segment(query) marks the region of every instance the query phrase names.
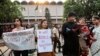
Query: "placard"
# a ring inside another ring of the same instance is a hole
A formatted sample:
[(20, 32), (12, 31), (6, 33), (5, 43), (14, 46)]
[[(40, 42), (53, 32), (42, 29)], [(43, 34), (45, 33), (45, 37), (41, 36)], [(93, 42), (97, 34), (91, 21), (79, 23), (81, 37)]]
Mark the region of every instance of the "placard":
[(53, 50), (53, 46), (51, 38), (51, 30), (49, 29), (45, 29), (47, 30), (37, 30), (37, 34), (38, 44), (37, 43), (38, 47), (38, 51), (39, 53), (46, 52), (52, 52)]
[(26, 50), (35, 49), (35, 40), (33, 32), (34, 33), (33, 27), (32, 29), (28, 29), (14, 32), (9, 32), (3, 33), (3, 38), (7, 46), (13, 50)]

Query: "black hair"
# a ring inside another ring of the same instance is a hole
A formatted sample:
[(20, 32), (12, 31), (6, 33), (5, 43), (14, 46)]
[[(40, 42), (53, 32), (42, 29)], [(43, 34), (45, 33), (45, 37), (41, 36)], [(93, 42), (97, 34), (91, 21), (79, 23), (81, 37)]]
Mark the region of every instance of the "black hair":
[(100, 17), (98, 16), (94, 16), (91, 18), (97, 19), (95, 20), (100, 20)]
[[(45, 19), (43, 20), (41, 20), (39, 27), (41, 29), (42, 29), (42, 25), (44, 21), (45, 21), (49, 22)], [(45, 29), (48, 29), (48, 25), (47, 28)]]
[(20, 22), (22, 27), (22, 23), (23, 23), (21, 18), (17, 17), (14, 18), (14, 23), (17, 18)]
[(74, 12), (70, 12), (68, 15), (68, 17), (76, 17), (77, 16)]
[(58, 24), (54, 24), (54, 27), (57, 27)]

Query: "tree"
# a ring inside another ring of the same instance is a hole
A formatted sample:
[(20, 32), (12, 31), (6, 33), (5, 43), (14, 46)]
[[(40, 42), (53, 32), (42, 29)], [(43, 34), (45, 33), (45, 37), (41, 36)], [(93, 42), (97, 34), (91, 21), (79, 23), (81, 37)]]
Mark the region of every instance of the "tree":
[(49, 27), (51, 28), (52, 26), (51, 22), (50, 13), (48, 8), (45, 8), (45, 18), (47, 19)]
[(0, 23), (4, 23), (11, 22), (14, 17), (22, 17), (22, 15), (20, 11), (20, 7), (21, 8), (16, 2), (14, 3), (13, 3), (9, 0), (0, 0)]
[(100, 3), (100, 0), (67, 0), (64, 4), (64, 18), (66, 18), (66, 16), (67, 16), (69, 12), (75, 12), (79, 17), (84, 16), (88, 19), (90, 19), (91, 16), (95, 14), (96, 15), (98, 15), (100, 12), (100, 5), (99, 7)]

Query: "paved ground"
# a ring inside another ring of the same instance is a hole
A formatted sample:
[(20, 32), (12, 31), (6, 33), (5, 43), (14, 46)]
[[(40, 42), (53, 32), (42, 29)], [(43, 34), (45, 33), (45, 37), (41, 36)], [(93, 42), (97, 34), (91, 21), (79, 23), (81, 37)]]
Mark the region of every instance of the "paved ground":
[[(8, 56), (9, 52), (12, 51), (10, 49), (9, 50), (7, 46), (0, 46), (0, 54), (4, 53), (4, 56)], [(37, 52), (34, 53), (33, 54), (29, 54), (29, 56), (38, 56), (36, 55), (37, 54)], [(56, 53), (56, 56), (62, 56), (62, 53)], [(0, 43), (3, 43), (4, 41), (3, 40), (0, 40)], [(8, 49), (8, 50), (7, 49)], [(6, 51), (7, 50), (7, 51)], [(6, 52), (5, 51), (6, 51)], [(5, 53), (4, 52), (5, 52)]]
[[(8, 49), (8, 47), (7, 46), (0, 46), (0, 55), (1, 53), (4, 53), (4, 56), (8, 56), (9, 53), (12, 50)], [(33, 54), (29, 54), (29, 56), (37, 56), (37, 52), (34, 53)], [(56, 56), (62, 56), (62, 53), (56, 53)], [(3, 40), (0, 40), (0, 43), (5, 42)], [(90, 55), (87, 56), (92, 56), (90, 52)], [(8, 50), (7, 49), (8, 49)], [(6, 50), (7, 50), (7, 51)], [(5, 51), (6, 51), (6, 52)], [(5, 53), (4, 52), (5, 52)]]
[[(1, 51), (3, 52), (5, 52), (4, 54), (4, 56), (8, 56), (8, 55), (11, 50), (10, 49), (8, 49), (8, 47), (5, 46), (0, 47), (0, 50), (1, 50), (0, 53), (1, 54)], [(37, 54), (37, 52), (34, 53), (32, 54), (29, 54), (29, 56), (37, 56), (36, 54)], [(56, 56), (62, 56), (62, 53), (56, 53)], [(7, 49), (8, 49), (8, 50)], [(7, 51), (6, 51), (7, 50)], [(6, 51), (6, 52), (5, 51)]]

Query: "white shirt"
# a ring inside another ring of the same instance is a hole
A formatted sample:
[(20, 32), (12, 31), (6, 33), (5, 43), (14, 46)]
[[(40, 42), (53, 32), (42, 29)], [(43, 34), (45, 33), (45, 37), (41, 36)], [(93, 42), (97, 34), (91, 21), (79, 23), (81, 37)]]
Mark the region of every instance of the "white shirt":
[(96, 27), (93, 29), (94, 38), (95, 37), (96, 39), (100, 38), (100, 26)]
[[(53, 37), (56, 37), (57, 36), (58, 39), (59, 37), (59, 33), (58, 29), (54, 27), (52, 31), (53, 33)], [(54, 35), (56, 34), (56, 36)]]
[[(99, 49), (100, 49), (100, 26), (96, 27), (93, 29), (94, 38), (97, 39), (95, 42), (92, 43), (92, 45), (91, 45), (91, 54), (95, 56), (100, 56), (100, 51), (98, 52)], [(96, 52), (98, 52), (97, 54)], [(95, 53), (96, 53), (96, 54)], [(95, 54), (95, 55), (94, 55)]]

